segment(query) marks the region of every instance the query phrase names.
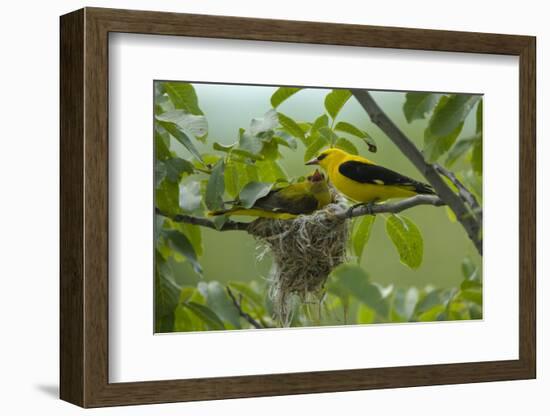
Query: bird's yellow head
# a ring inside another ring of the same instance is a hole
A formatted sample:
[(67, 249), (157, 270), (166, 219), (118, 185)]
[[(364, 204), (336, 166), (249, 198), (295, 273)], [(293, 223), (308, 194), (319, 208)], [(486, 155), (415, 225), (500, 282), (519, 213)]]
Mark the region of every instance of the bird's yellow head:
[(306, 165), (320, 165), (323, 169), (327, 170), (331, 166), (337, 165), (347, 157), (350, 155), (341, 149), (334, 148), (330, 148), (323, 151), (315, 158), (307, 162), (306, 161)]

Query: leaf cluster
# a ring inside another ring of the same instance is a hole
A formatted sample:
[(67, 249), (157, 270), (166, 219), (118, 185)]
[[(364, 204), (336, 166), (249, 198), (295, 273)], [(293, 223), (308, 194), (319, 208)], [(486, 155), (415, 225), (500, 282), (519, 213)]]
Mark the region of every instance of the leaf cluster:
[[(471, 193), (481, 200), (481, 179), (483, 168), (482, 148), (483, 144), (483, 99), (482, 95), (460, 94), (445, 94), (418, 92), (411, 92), (406, 94), (403, 109), (404, 116), (409, 124), (417, 120), (427, 120), (427, 126), (424, 131), (424, 141), (423, 152), (427, 161), (431, 163), (443, 163), (448, 169), (452, 169), (460, 181), (466, 185)], [(470, 135), (464, 135), (464, 128), (467, 117), (475, 110), (475, 132)]]
[[(337, 147), (353, 154), (362, 153), (361, 148), (371, 152), (377, 151), (377, 144), (366, 130), (341, 119), (341, 111), (352, 95), (349, 90), (333, 89), (324, 98), (324, 113), (309, 121), (298, 121), (279, 110), (284, 102), (299, 92), (301, 88), (280, 87), (272, 95), (269, 109), (229, 137), (218, 140), (209, 137), (208, 121), (200, 106), (199, 99), (192, 84), (180, 82), (155, 82), (154, 134), (155, 156), (155, 204), (158, 209), (169, 216), (184, 214), (202, 217), (209, 211), (222, 209), (233, 203), (249, 207), (275, 187), (303, 179), (288, 177), (283, 162), (285, 152), (303, 151), (304, 161), (311, 159), (324, 147)], [(155, 215), (155, 331), (160, 332), (213, 330), (251, 328), (240, 312), (246, 313), (265, 327), (273, 326), (272, 309), (265, 283), (233, 281), (227, 285), (240, 299), (240, 311), (219, 281), (203, 281), (200, 259), (203, 252), (202, 230), (199, 226), (174, 221), (164, 216)], [(371, 280), (359, 264), (376, 220), (376, 216), (364, 216), (355, 220), (349, 244), (358, 264), (345, 264), (333, 270), (320, 308), (297, 303), (292, 326), (388, 322), (401, 322), (446, 319), (474, 319), (481, 317), (481, 283), (479, 271), (472, 271), (472, 263), (465, 260), (465, 277), (461, 287), (450, 290), (382, 287)], [(433, 162), (446, 154), (446, 166), (460, 166), (459, 175), (479, 196), (481, 168), (482, 100), (475, 96), (408, 93), (403, 110), (408, 122), (429, 117), (425, 135), (424, 152)], [(410, 218), (400, 215), (389, 215), (384, 219), (386, 233), (396, 249), (399, 260), (413, 270), (421, 266), (424, 247), (422, 233)], [(477, 123), (475, 136), (458, 139), (467, 116), (476, 107)], [(173, 265), (187, 263), (195, 277), (182, 282), (177, 280)], [(223, 226), (226, 216), (212, 218), (217, 227)]]

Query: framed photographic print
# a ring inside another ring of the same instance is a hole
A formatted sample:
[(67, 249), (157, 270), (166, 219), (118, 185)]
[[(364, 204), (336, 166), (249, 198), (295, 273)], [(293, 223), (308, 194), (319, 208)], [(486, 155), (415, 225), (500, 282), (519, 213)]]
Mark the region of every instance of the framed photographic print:
[(535, 378), (535, 37), (89, 8), (61, 16), (61, 398), (84, 407), (154, 403)]

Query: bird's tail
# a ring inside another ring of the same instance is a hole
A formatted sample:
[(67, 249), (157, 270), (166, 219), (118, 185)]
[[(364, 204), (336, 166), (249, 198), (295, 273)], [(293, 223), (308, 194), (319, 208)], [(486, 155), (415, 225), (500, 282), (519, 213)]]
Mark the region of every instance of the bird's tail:
[(435, 192), (432, 186), (424, 183), (418, 182), (417, 181), (414, 185), (414, 191), (418, 194), (435, 195)]
[(234, 207), (230, 209), (212, 211), (208, 212), (208, 216), (235, 215), (248, 216), (261, 218), (278, 219), (284, 220), (296, 218), (298, 215), (285, 212), (270, 211), (258, 208), (250, 208)]
[(233, 207), (235, 208), (226, 209), (222, 209), (213, 211), (210, 211), (206, 214), (209, 216), (214, 216), (229, 215), (235, 212), (238, 208), (237, 208)]

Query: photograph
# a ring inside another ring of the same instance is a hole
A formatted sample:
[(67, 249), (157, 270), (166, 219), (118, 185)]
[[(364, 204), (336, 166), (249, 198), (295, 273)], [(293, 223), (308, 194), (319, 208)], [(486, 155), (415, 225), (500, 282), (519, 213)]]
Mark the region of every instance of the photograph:
[[(154, 333), (432, 322), (482, 319), (482, 178), (483, 94), (352, 89), (323, 87), (251, 85), (158, 80), (154, 81), (154, 240)], [(450, 190), (468, 211), (457, 214), (457, 208), (445, 203), (443, 193)], [(432, 170), (418, 170), (418, 159)]]

